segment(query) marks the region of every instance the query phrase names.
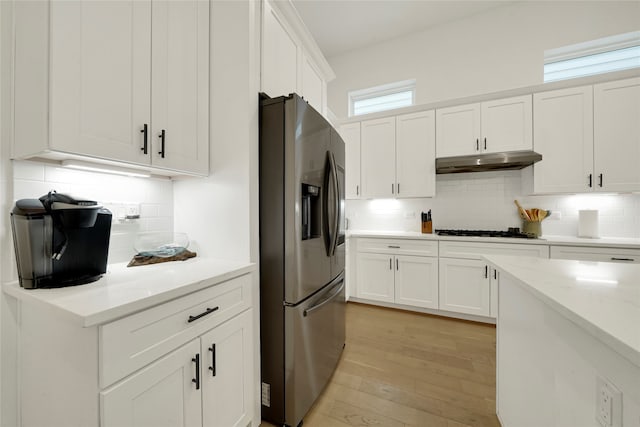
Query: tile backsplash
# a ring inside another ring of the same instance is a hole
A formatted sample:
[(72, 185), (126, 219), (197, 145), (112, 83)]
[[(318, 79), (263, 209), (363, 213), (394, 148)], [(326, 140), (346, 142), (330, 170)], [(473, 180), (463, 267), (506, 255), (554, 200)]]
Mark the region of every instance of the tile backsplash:
[(346, 204), (346, 215), (349, 229), (403, 231), (420, 231), (420, 213), (431, 209), (435, 228), (480, 229), (505, 229), (509, 227), (523, 227), (513, 201), (517, 198), (525, 208), (538, 208), (560, 213), (561, 219), (546, 218), (542, 224), (542, 234), (576, 236), (578, 228), (578, 209), (599, 209), (599, 227), (601, 236), (612, 237), (629, 237), (640, 238), (640, 194), (599, 194), (523, 196), (520, 171), (502, 171), (498, 172), (468, 173), (445, 175), (437, 175), (436, 198), (373, 200), (348, 200)]
[[(147, 231), (173, 231), (173, 185), (170, 180), (157, 178), (140, 178), (66, 169), (54, 164), (29, 161), (13, 161), (13, 192), (14, 200), (26, 198), (38, 198), (52, 190), (96, 201), (111, 211), (114, 216), (111, 233), (109, 253), (109, 263), (128, 262), (135, 253), (133, 246), (136, 233)], [(118, 213), (126, 205), (135, 205), (140, 207), (140, 218), (132, 220), (117, 219)]]

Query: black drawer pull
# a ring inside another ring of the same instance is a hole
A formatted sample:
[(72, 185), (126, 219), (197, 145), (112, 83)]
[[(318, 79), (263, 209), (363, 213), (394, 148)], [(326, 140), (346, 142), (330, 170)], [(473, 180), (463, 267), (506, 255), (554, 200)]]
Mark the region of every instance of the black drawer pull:
[(213, 308), (207, 308), (206, 311), (198, 315), (194, 316), (189, 316), (188, 321), (188, 323), (190, 323), (196, 320), (214, 312), (218, 310), (219, 308), (219, 306), (217, 306)]
[(400, 246), (392, 245), (388, 245), (388, 248), (399, 249), (400, 249)]
[(623, 261), (632, 262), (636, 260), (632, 258), (625, 258), (611, 257), (611, 260), (616, 261)]

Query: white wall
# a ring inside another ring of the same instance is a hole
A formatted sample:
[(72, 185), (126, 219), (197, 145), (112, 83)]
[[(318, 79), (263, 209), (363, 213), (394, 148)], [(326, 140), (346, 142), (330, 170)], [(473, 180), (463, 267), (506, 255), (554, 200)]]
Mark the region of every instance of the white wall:
[(349, 228), (353, 230), (375, 230), (420, 231), (420, 213), (431, 209), (435, 228), (468, 229), (492, 229), (505, 230), (509, 227), (522, 227), (514, 202), (517, 198), (525, 208), (537, 208), (560, 212), (562, 219), (545, 219), (542, 224), (542, 234), (577, 236), (578, 209), (599, 209), (600, 235), (608, 237), (631, 237), (640, 238), (640, 194), (604, 195), (522, 196), (520, 171), (505, 171), (443, 175), (437, 175), (436, 198), (385, 200), (349, 200), (346, 206), (346, 216), (349, 220)]
[(417, 82), (416, 104), (421, 104), (459, 98), (540, 84), (543, 82), (543, 54), (545, 50), (639, 29), (640, 1), (523, 1), (516, 4), (497, 8), (472, 17), (328, 59), (337, 76), (328, 86), (328, 106), (341, 120), (347, 117), (347, 91), (415, 78)]
[(205, 179), (194, 179), (179, 181), (174, 184), (175, 218), (175, 230), (188, 232), (202, 255), (226, 259), (245, 260), (255, 259), (253, 252), (257, 246), (257, 235), (253, 210), (257, 212), (257, 168), (258, 82), (256, 42), (255, 15), (255, 1), (216, 1), (212, 4), (211, 49), (215, 54), (211, 59), (211, 73), (210, 176)]

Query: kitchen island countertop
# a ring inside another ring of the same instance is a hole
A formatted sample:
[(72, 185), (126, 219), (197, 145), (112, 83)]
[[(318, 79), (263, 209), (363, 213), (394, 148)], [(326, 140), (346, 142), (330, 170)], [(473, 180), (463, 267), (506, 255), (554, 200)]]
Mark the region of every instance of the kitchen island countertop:
[(7, 283), (3, 286), (4, 292), (23, 302), (37, 304), (44, 309), (53, 309), (81, 323), (84, 328), (106, 323), (141, 310), (151, 307), (254, 271), (257, 265), (245, 262), (226, 261), (208, 258), (197, 257), (184, 261), (178, 261), (135, 267), (127, 267), (125, 263), (109, 264), (105, 275), (96, 282), (75, 286), (47, 289), (22, 289), (17, 281)]
[(484, 258), (501, 273), (515, 278), (516, 282), (547, 305), (635, 364), (640, 368), (640, 333), (637, 327), (640, 323), (640, 265), (566, 260), (546, 259), (510, 256), (497, 256), (489, 255)]
[(626, 249), (640, 249), (640, 238), (631, 238), (605, 237), (596, 239), (590, 238), (583, 238), (568, 236), (544, 235), (536, 239), (509, 238), (499, 237), (446, 236), (440, 236), (436, 234), (425, 234), (415, 231), (389, 231), (367, 230), (351, 230), (347, 232), (347, 236), (357, 238), (364, 237), (383, 238), (416, 239), (442, 241), (466, 241), (475, 242), (498, 243), (532, 244), (543, 245), (572, 246), (597, 247), (604, 247)]

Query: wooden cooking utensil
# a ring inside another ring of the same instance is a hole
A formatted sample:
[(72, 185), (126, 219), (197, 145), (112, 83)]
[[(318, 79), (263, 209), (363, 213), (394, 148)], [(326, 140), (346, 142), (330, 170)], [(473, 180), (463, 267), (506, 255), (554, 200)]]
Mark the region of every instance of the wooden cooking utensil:
[(517, 199), (513, 201), (514, 202), (518, 208), (519, 212), (521, 217), (526, 220), (531, 221), (531, 219), (527, 212), (520, 204)]

